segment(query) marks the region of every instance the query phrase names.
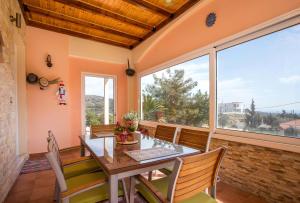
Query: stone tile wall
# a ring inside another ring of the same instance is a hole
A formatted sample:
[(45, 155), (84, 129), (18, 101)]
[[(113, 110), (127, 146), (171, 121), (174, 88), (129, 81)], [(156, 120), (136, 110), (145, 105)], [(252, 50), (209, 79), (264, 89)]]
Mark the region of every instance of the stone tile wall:
[[(242, 190), (250, 192), (266, 200), (271, 203), (300, 203), (300, 154), (291, 152), (246, 144), (218, 139), (212, 138), (210, 149), (213, 149), (222, 146), (228, 147), (227, 154), (226, 154), (219, 174), (221, 178), (221, 181), (241, 189)], [(155, 127), (152, 126), (140, 125), (140, 127), (148, 129), (150, 135), (154, 135), (155, 131)]]
[(22, 24), (22, 28), (17, 28), (14, 23), (10, 22), (9, 16), (11, 15), (15, 16), (16, 12), (21, 13), (18, 2), (17, 0), (0, 0), (0, 33), (4, 43), (1, 49), (0, 76), (0, 202), (2, 202), (16, 178), (19, 171), (24, 160), (24, 156), (18, 156), (16, 139), (18, 126), (17, 125), (17, 119), (18, 115), (17, 110), (17, 71), (15, 59), (15, 43), (17, 37), (24, 42), (25, 30), (25, 23), (23, 19)]

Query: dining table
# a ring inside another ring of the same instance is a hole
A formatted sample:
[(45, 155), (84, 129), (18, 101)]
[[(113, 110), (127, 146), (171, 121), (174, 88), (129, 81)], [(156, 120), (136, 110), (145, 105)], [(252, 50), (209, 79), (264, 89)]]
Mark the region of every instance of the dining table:
[[(139, 132), (135, 132), (134, 137), (137, 142), (133, 144), (122, 144), (118, 143), (113, 133), (109, 136), (105, 135), (104, 137), (99, 136), (95, 138), (86, 138), (86, 136), (80, 136), (81, 155), (84, 155), (86, 149), (93, 156), (107, 176), (109, 185), (109, 202), (114, 203), (118, 202), (118, 182), (125, 178), (152, 171), (164, 168), (173, 167), (176, 157), (181, 157), (201, 153), (201, 151), (196, 149), (162, 140), (151, 136), (145, 135)], [(133, 199), (128, 201), (133, 202)]]

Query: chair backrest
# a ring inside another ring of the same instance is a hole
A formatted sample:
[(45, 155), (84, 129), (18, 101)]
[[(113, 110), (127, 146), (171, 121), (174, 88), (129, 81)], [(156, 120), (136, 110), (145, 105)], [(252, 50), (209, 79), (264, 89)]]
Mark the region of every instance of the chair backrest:
[(63, 172), (58, 159), (57, 158), (56, 154), (52, 151), (51, 151), (47, 153), (46, 156), (56, 176), (59, 186), (61, 192), (63, 192), (67, 190), (67, 185), (64, 177)]
[(104, 125), (105, 124), (101, 125), (91, 125), (91, 135), (92, 137), (96, 137), (96, 134), (99, 133), (109, 133), (114, 132), (114, 130), (116, 126), (115, 124), (110, 124)]
[(61, 160), (59, 147), (56, 140), (54, 135), (52, 131), (50, 129), (48, 132), (48, 139), (47, 137), (48, 147), (47, 145), (48, 152), (53, 152), (54, 156), (56, 156), (56, 160), (57, 159), (59, 164), (62, 170), (63, 165), (62, 167), (62, 160)]
[(182, 128), (180, 134), (178, 142), (178, 144), (187, 146), (195, 148), (200, 150), (204, 152), (207, 152), (209, 149), (209, 145), (211, 137), (211, 133), (210, 132), (195, 130), (188, 129)]
[(157, 125), (155, 133), (155, 138), (156, 138), (164, 140), (171, 142), (174, 142), (175, 140), (176, 134), (177, 132), (177, 128), (175, 127), (161, 125)]
[(176, 159), (174, 169), (171, 175), (171, 181), (170, 186), (168, 189), (168, 200), (171, 202), (176, 202), (184, 200), (193, 196), (200, 192), (204, 191), (207, 188), (212, 188), (211, 192), (211, 196), (215, 198), (215, 192), (218, 172), (223, 158), (226, 150), (227, 149), (222, 147), (206, 153), (205, 153), (178, 158)]

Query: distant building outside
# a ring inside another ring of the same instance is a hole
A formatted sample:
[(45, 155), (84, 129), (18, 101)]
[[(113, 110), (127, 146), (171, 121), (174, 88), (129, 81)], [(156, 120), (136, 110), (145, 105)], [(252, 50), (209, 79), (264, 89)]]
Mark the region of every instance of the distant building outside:
[(244, 106), (243, 102), (233, 102), (229, 103), (219, 103), (218, 106), (218, 113), (239, 113), (243, 114), (245, 111), (245, 104)]

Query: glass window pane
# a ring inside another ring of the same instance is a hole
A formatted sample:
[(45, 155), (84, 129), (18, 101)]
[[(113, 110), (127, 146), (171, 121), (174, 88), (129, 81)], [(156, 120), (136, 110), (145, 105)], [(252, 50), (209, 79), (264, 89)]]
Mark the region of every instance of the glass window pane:
[(232, 47), (217, 52), (217, 127), (227, 129), (270, 134), (275, 135), (298, 137), (300, 136), (300, 96), (299, 92), (300, 82), (300, 24)]
[(141, 79), (142, 118), (145, 120), (157, 121), (157, 122), (178, 124), (201, 127), (208, 127), (209, 101), (209, 56), (207, 55), (176, 65), (171, 67), (143, 77)]
[(114, 83), (114, 78), (107, 78), (99, 76), (89, 76), (84, 77), (85, 83), (85, 90), (84, 94), (85, 98), (85, 119), (86, 131), (89, 131), (89, 126), (91, 125), (106, 124), (115, 123), (115, 118)]
[(102, 124), (104, 124), (104, 78), (100, 77), (89, 76), (85, 76), (85, 106), (86, 122), (86, 126)]

